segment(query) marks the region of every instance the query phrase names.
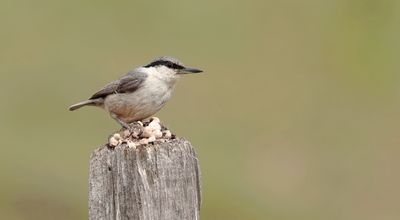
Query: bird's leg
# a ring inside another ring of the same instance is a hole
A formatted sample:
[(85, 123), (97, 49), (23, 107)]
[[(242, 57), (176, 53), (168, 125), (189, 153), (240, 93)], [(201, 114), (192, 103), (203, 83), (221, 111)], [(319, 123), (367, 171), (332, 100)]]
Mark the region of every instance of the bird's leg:
[(143, 123), (139, 121), (136, 121), (130, 124), (125, 122), (118, 117), (115, 113), (110, 113), (111, 117), (119, 123), (124, 129), (128, 130), (130, 134), (128, 134), (134, 138), (138, 138), (139, 136), (142, 132)]
[(110, 113), (110, 116), (119, 123), (122, 127), (126, 129), (130, 129), (131, 127), (129, 124), (123, 121), (114, 113)]
[(143, 123), (140, 121), (135, 121), (130, 124), (130, 128), (129, 130), (133, 138), (138, 139), (140, 138), (140, 134), (142, 134), (143, 130), (144, 126), (143, 128)]

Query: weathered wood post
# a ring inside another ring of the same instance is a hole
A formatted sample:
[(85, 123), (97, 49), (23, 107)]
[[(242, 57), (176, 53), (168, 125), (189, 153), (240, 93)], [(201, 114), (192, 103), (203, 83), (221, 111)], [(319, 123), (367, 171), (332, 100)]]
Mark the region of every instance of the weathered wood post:
[(179, 138), (177, 139), (169, 139), (164, 142), (156, 142), (136, 147), (130, 147), (124, 142), (111, 149), (106, 145), (99, 148), (92, 154), (90, 161), (89, 196), (89, 220), (191, 220), (198, 220), (201, 200), (200, 179), (200, 173), (196, 154), (191, 144), (185, 139)]

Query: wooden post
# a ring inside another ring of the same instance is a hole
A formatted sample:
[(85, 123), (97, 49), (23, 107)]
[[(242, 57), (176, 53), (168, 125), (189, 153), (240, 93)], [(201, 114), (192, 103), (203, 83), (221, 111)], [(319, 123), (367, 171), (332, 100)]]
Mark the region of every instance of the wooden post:
[(189, 141), (178, 139), (172, 139), (162, 143), (158, 142), (130, 149), (125, 143), (112, 148), (103, 145), (92, 154), (90, 161), (89, 196), (89, 220), (193, 220), (198, 220), (201, 200), (200, 179), (200, 173), (196, 154)]

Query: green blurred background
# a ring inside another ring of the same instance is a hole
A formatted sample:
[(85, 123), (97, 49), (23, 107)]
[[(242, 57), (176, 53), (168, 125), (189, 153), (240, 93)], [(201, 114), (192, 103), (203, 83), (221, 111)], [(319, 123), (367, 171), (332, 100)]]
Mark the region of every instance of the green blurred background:
[(400, 65), (400, 0), (365, 0), (209, 1), (126, 1), (99, 1), (1, 0), (0, 5), (0, 126), (1, 142), (0, 165), (0, 219), (20, 220), (87, 219), (88, 162), (91, 152), (106, 141), (109, 134), (120, 127), (101, 110), (94, 107), (71, 113), (66, 110), (69, 105), (88, 97), (106, 83), (117, 78), (129, 70), (162, 55), (169, 55), (179, 58), (187, 65), (204, 69), (204, 74), (187, 76), (179, 83), (172, 100), (156, 115), (177, 134), (190, 140), (197, 150), (201, 164), (203, 191), (202, 219), (209, 220), (352, 219), (400, 219), (399, 131)]

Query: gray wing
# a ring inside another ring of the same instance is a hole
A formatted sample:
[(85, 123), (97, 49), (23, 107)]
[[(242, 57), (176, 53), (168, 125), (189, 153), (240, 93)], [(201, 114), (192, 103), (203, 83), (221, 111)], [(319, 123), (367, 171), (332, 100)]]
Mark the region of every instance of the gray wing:
[(112, 82), (108, 84), (103, 88), (90, 97), (90, 99), (104, 98), (108, 95), (115, 93), (122, 93), (133, 92), (140, 88), (147, 76), (146, 74), (137, 70), (132, 70), (120, 79)]

